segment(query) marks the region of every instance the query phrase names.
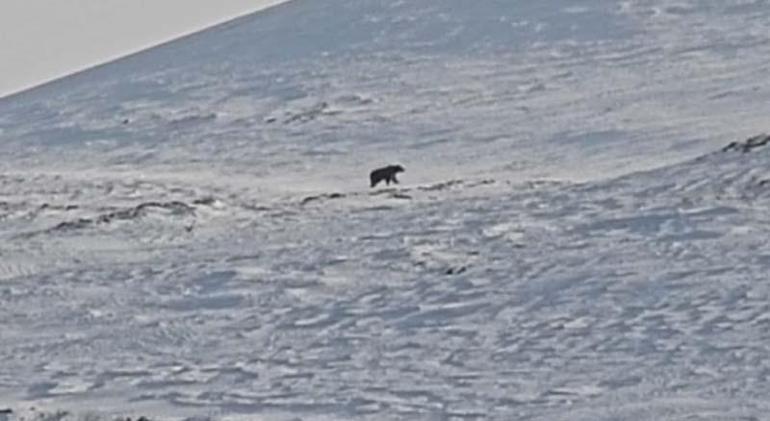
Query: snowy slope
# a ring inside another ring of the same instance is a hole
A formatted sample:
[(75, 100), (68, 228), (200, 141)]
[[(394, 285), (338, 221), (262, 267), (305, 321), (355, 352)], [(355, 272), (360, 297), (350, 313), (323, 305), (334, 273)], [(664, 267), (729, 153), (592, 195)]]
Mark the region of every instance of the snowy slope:
[[(297, 0), (0, 102), (0, 406), (165, 417), (205, 416), (215, 419), (495, 419), (562, 420), (761, 419), (767, 414), (770, 332), (768, 219), (770, 147), (721, 151), (722, 146), (764, 131), (770, 104), (770, 4), (763, 1), (495, 1)], [(397, 188), (368, 190), (367, 171), (393, 161), (408, 168)]]

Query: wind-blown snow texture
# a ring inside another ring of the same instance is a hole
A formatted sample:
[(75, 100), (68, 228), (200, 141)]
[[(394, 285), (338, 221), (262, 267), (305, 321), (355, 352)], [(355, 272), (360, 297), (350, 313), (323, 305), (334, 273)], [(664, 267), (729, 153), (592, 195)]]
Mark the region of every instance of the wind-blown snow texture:
[[(770, 100), (770, 4), (760, 0), (529, 1), (397, 0), (298, 0), (0, 102), (0, 407), (61, 409), (167, 417), (208, 416), (217, 419), (757, 420), (770, 413), (770, 284), (766, 281), (770, 263), (770, 148), (720, 148), (766, 130)], [(370, 169), (396, 161), (407, 169), (398, 188), (368, 190)]]

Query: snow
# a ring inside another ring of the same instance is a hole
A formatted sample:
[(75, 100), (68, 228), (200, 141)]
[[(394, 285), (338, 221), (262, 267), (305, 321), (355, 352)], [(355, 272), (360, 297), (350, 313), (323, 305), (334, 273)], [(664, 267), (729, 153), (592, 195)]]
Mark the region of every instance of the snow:
[[(370, 0), (293, 1), (0, 102), (0, 400), (21, 419), (34, 407), (52, 414), (69, 410), (72, 420), (144, 415), (154, 419), (497, 419), (560, 420), (761, 419), (768, 411), (770, 290), (765, 281), (770, 263), (768, 169), (770, 149), (758, 142), (722, 149), (767, 130), (770, 7), (763, 1), (620, 1), (552, 2), (429, 0), (417, 2)], [(393, 162), (405, 165), (400, 186), (368, 189), (368, 171)]]

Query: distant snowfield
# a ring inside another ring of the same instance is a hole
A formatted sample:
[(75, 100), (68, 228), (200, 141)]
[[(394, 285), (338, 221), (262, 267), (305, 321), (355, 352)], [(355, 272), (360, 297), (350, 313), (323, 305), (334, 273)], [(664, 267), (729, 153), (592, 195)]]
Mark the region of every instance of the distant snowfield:
[(287, 0), (219, 0), (215, 2), (204, 0), (164, 0), (160, 2), (134, 2), (122, 0), (70, 0), (66, 2), (51, 2), (47, 0), (4, 0), (0, 5), (0, 26), (2, 33), (0, 40), (0, 60), (3, 76), (0, 80), (0, 98), (93, 66), (154, 46), (219, 23), (282, 3)]
[[(303, 419), (751, 420), (769, 414), (770, 270), (770, 147), (721, 149), (765, 130), (770, 109), (770, 4), (763, 1), (551, 1), (468, 1), (295, 0), (266, 11), (31, 92), (0, 101), (0, 407), (72, 411), (74, 420), (85, 416), (286, 420)], [(368, 170), (393, 161), (406, 166), (401, 186), (368, 190)]]

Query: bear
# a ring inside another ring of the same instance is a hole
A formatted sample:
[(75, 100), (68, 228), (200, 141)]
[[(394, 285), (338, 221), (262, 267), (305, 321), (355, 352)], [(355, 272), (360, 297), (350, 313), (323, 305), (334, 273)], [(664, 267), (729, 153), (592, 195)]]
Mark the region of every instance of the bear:
[(398, 181), (396, 178), (396, 174), (400, 172), (405, 172), (404, 168), (400, 165), (390, 165), (385, 167), (373, 170), (370, 174), (370, 178), (371, 188), (375, 187), (379, 182), (384, 180), (388, 186), (392, 182), (398, 185)]

